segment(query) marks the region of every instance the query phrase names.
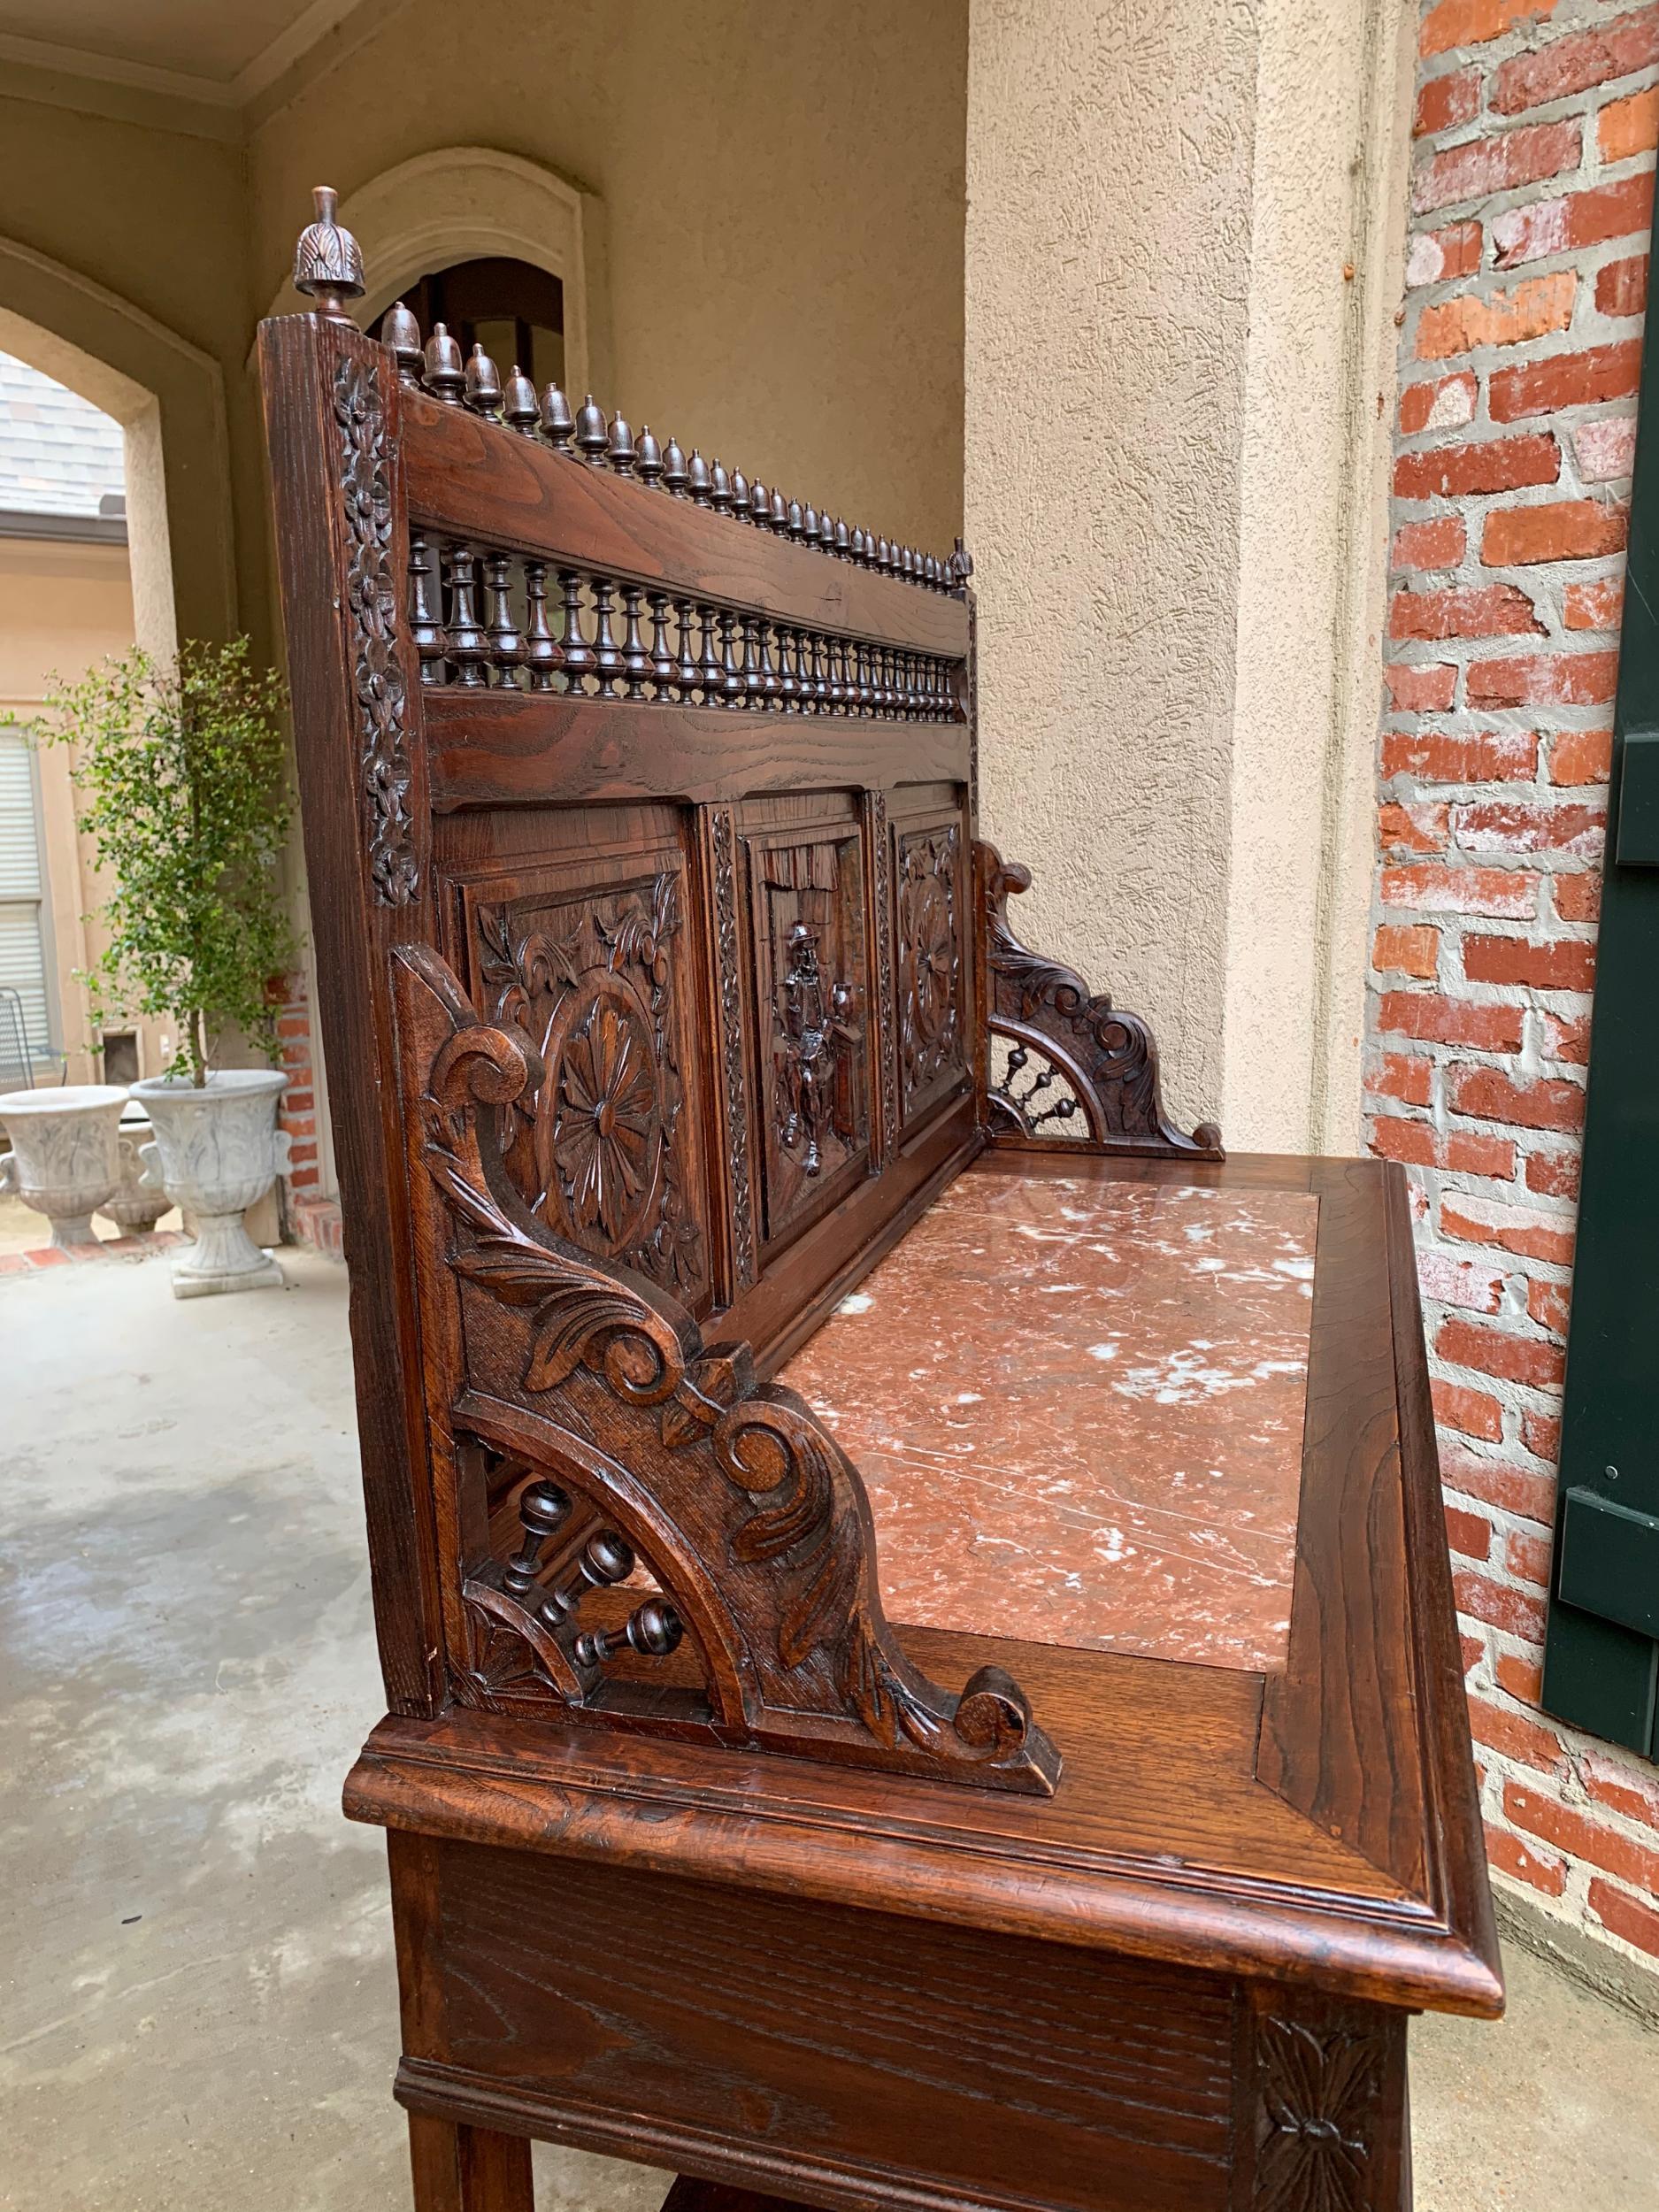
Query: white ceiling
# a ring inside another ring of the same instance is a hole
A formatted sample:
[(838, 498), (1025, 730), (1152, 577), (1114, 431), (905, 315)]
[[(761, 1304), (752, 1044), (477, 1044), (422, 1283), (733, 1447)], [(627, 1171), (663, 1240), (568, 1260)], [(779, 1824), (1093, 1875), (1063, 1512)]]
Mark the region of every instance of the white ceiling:
[(352, 12), (357, 0), (0, 0), (0, 57), (111, 81), (207, 99), (217, 104), (235, 105), (256, 95)]

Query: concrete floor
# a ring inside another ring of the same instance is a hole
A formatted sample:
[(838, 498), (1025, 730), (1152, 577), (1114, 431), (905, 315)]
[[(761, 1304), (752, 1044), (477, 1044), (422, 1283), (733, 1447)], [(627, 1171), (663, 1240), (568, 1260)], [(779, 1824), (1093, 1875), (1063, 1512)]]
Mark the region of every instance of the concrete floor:
[[(0, 1852), (0, 2207), (47, 2212), (397, 2212), (408, 2203), (403, 2126), (388, 2086), (396, 2054), (396, 2005), (380, 1837), (339, 1816), (340, 1781), (381, 1705), (372, 1640), (354, 1440), (342, 1269), (308, 1252), (283, 1253), (289, 1289), (180, 1304), (169, 1297), (165, 1259), (113, 1261), (0, 1281), (0, 1770), (7, 1778)], [(1437, 2019), (1416, 2028), (1413, 2083), (1418, 2212), (1642, 2212), (1659, 2206), (1659, 2039), (1519, 1953), (1510, 1957), (1511, 2016), (1497, 2028)], [(656, 2212), (667, 2176), (537, 2147), (538, 2206), (552, 2212)]]

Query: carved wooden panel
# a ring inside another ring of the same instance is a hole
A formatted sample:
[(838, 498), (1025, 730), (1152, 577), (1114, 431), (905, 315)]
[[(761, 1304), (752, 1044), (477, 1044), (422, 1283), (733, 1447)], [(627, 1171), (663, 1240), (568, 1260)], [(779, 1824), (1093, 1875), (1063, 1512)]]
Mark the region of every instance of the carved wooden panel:
[(816, 1217), (868, 1163), (871, 1137), (871, 1025), (867, 909), (861, 818), (850, 797), (816, 795), (751, 802), (740, 811), (753, 964), (757, 1109), (764, 1240), (771, 1244)]
[(1400, 2203), (1406, 2133), (1404, 2016), (1375, 2008), (1258, 1987), (1251, 1994), (1256, 2089), (1253, 2124), (1239, 2152), (1248, 2182), (1240, 2197), (1250, 2212), (1394, 2212)]
[(545, 1071), (538, 1085), (514, 1106), (505, 1164), (531, 1211), (555, 1233), (593, 1256), (633, 1266), (698, 1310), (707, 1305), (711, 1281), (706, 1191), (696, 1098), (702, 1091), (690, 998), (697, 969), (686, 861), (677, 842), (621, 855), (583, 853), (468, 885), (464, 924), (470, 987), (488, 1020), (529, 1037)]
[(902, 1121), (906, 1127), (967, 1080), (969, 1068), (966, 946), (969, 914), (966, 848), (960, 811), (954, 804), (895, 820), (894, 886), (897, 982), (897, 1057)]

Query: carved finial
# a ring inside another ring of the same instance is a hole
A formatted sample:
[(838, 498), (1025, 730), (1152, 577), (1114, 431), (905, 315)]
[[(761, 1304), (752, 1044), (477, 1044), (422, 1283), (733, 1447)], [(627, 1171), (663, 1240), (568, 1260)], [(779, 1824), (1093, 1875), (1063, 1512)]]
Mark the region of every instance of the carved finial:
[(665, 488), (675, 497), (685, 497), (688, 480), (686, 457), (677, 441), (671, 437), (663, 451), (663, 481)]
[(710, 484), (709, 467), (695, 447), (687, 465), (687, 487), (692, 502), (701, 506), (710, 505)]
[(844, 520), (838, 518), (833, 526), (833, 549), (836, 557), (841, 558), (849, 558), (851, 554), (851, 537)]
[(484, 352), (481, 343), (475, 343), (465, 370), (465, 393), (466, 404), (475, 411), (488, 415), (496, 412), (502, 403), (502, 388), (497, 366)]
[(724, 513), (729, 511), (733, 501), (731, 480), (723, 465), (717, 457), (710, 465), (709, 475), (709, 503), (716, 511)]
[(419, 388), (423, 357), (419, 321), (401, 298), (388, 311), (381, 323), (381, 342), (393, 355), (401, 379), (406, 385)]
[(654, 488), (664, 477), (664, 463), (659, 445), (648, 426), (643, 424), (637, 442), (636, 457), (637, 472), (641, 482)]
[(973, 573), (973, 563), (962, 539), (958, 537), (955, 542), (955, 549), (949, 565), (954, 586), (959, 589), (965, 588)]
[(556, 383), (549, 382), (544, 390), (541, 404), (541, 425), (543, 433), (557, 450), (568, 452), (571, 446), (573, 424), (566, 396)]
[[(817, 509), (809, 502), (803, 511), (792, 508), (791, 535), (803, 538), (807, 543), (816, 547), (819, 542), (819, 521)], [(796, 528), (796, 517), (800, 525)]]
[(610, 434), (604, 414), (589, 392), (577, 415), (574, 436), (575, 446), (590, 466), (604, 467)]
[(850, 555), (854, 561), (860, 565), (867, 565), (870, 557), (870, 548), (867, 535), (860, 526), (856, 526), (852, 532), (849, 545)]
[(789, 529), (789, 513), (788, 507), (780, 493), (774, 491), (772, 496), (770, 513), (770, 525), (774, 533), (780, 535), (787, 534)]
[(538, 419), (538, 406), (534, 385), (515, 362), (503, 390), (503, 415), (508, 425), (522, 434), (534, 434)]
[(321, 185), (313, 189), (314, 219), (303, 232), (296, 246), (293, 273), (295, 289), (315, 301), (318, 312), (325, 318), (350, 325), (345, 302), (363, 296), (365, 288), (360, 251), (353, 235), (336, 223), (337, 195), (334, 188)]
[(747, 479), (741, 469), (733, 472), (729, 486), (730, 498), (729, 502), (730, 511), (738, 519), (749, 520), (749, 488)]
[(425, 382), (427, 389), (444, 404), (455, 405), (460, 403), (465, 382), (459, 348), (442, 322), (435, 322), (425, 349)]
[(749, 518), (757, 527), (766, 528), (770, 526), (772, 511), (771, 496), (763, 482), (757, 479), (750, 488), (749, 505)]
[(610, 428), (606, 451), (610, 466), (619, 475), (631, 476), (634, 472), (636, 456), (631, 426), (618, 411), (612, 419)]

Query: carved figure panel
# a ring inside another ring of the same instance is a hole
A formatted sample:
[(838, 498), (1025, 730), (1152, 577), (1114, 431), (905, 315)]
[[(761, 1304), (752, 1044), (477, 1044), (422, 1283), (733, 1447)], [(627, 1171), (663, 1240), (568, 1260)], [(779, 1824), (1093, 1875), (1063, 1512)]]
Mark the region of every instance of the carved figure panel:
[(964, 939), (966, 901), (964, 866), (964, 845), (959, 818), (952, 817), (899, 827), (897, 839), (895, 928), (898, 972), (897, 1002), (898, 1054), (902, 1120), (907, 1124), (967, 1076)]
[(542, 1067), (541, 1081), (515, 1103), (505, 1162), (525, 1202), (553, 1233), (589, 1253), (636, 1268), (696, 1307), (704, 1302), (709, 1273), (695, 1117), (687, 1108), (695, 1063), (687, 1028), (685, 874), (676, 854), (655, 856), (649, 871), (604, 887), (546, 889), (497, 901), (481, 895), (472, 907), (471, 953), (480, 996), (496, 1025), (528, 1038)]
[(763, 1169), (764, 1234), (768, 1243), (807, 1224), (868, 1160), (871, 1138), (871, 1007), (861, 823), (849, 809), (834, 819), (762, 830), (746, 815), (745, 849), (754, 953)]

